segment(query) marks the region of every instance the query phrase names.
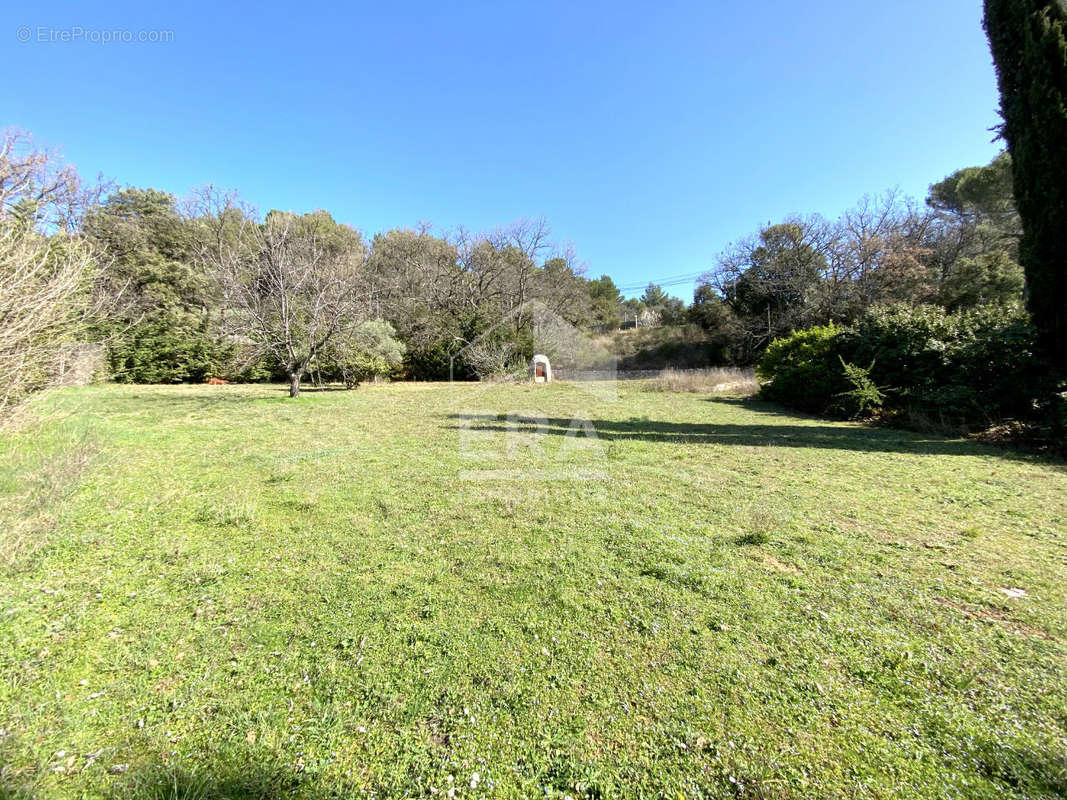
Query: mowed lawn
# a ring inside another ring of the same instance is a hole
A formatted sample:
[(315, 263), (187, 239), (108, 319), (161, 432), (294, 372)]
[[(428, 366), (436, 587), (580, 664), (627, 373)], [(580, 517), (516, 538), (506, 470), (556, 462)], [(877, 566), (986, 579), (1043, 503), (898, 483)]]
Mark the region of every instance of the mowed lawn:
[[(546, 386), (381, 385), (287, 398), (279, 387), (91, 387), (50, 392), (33, 405), (45, 423), (1, 435), (0, 470), (6, 532), (21, 531), (0, 587), (0, 797), (258, 798), (263, 797), (1057, 797), (1067, 793), (1067, 477), (1062, 465), (962, 441), (800, 417), (742, 398), (660, 393), (626, 382), (613, 397), (598, 388), (561, 382)], [(39, 471), (77, 472), (81, 456), (88, 457), (70, 491), (42, 490)], [(521, 410), (547, 421), (508, 421)]]

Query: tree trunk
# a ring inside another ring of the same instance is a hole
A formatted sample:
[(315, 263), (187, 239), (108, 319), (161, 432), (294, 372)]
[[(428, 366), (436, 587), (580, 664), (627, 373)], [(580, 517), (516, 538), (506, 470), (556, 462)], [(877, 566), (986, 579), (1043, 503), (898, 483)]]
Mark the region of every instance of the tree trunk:
[(290, 381), (289, 396), (292, 398), (297, 398), (300, 394), (300, 383), (301, 377), (299, 372), (294, 372), (289, 374)]

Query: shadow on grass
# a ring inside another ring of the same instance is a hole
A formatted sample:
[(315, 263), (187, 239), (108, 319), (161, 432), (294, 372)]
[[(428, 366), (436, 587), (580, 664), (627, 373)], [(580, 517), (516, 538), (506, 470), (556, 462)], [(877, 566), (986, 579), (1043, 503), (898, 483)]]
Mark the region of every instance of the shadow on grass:
[[(99, 788), (108, 790), (106, 796), (122, 797), (126, 800), (279, 800), (297, 795), (308, 799), (331, 796), (295, 773), (288, 774), (247, 764), (240, 765), (227, 763), (215, 768), (155, 764), (126, 775), (103, 778)], [(0, 800), (30, 800), (38, 795), (32, 788), (0, 783)]]
[(1040, 750), (1035, 751), (1003, 746), (1001, 741), (991, 738), (976, 741), (970, 755), (979, 772), (989, 779), (1024, 796), (1067, 797), (1067, 757), (1050, 751)]
[[(296, 797), (317, 800), (352, 797), (364, 793), (354, 786), (319, 783), (313, 776), (293, 771), (273, 769), (250, 761), (232, 762), (228, 760), (216, 765), (195, 766), (154, 764), (127, 775), (113, 777), (99, 785), (91, 796), (121, 797), (127, 800), (279, 800)], [(972, 778), (981, 776), (992, 787), (1003, 789), (1005, 795), (1067, 797), (1067, 763), (1060, 754), (1046, 750), (1031, 750), (1008, 746), (1003, 741), (979, 738), (957, 752), (950, 751), (952, 764), (967, 763), (973, 770)], [(575, 769), (568, 759), (556, 757), (537, 765), (542, 783), (556, 786), (562, 792), (575, 784)], [(7, 784), (0, 778), (0, 800), (30, 800), (38, 795), (36, 791)], [(370, 791), (371, 796), (398, 796), (397, 786), (381, 786), (380, 792)], [(410, 793), (403, 791), (402, 796), (421, 795), (418, 776), (411, 775)]]
[(142, 769), (123, 788), (122, 797), (132, 800), (274, 800), (299, 794), (303, 797), (317, 797), (312, 787), (304, 784), (296, 774), (290, 775), (249, 765), (239, 768), (235, 765), (226, 765), (224, 772), (172, 766)]
[(821, 419), (817, 416), (800, 411), (788, 409), (776, 403), (762, 399), (757, 395), (734, 395), (725, 394), (706, 397), (704, 401), (713, 404), (736, 407), (772, 416), (805, 419)]
[[(717, 398), (713, 402), (729, 402), (774, 418), (762, 424), (668, 422), (636, 418), (625, 420), (590, 419), (598, 439), (606, 441), (628, 440), (650, 442), (767, 447), (786, 447), (929, 455), (990, 456), (1028, 461), (1042, 460), (1036, 457), (965, 440), (956, 440), (899, 430), (851, 424), (786, 424), (777, 420), (819, 419), (781, 411), (775, 406), (757, 401)], [(563, 436), (576, 434), (573, 420), (568, 418), (537, 418), (520, 416), (513, 419), (494, 414), (452, 414), (448, 417), (456, 422), (451, 429), (502, 433), (506, 432)]]
[[(329, 392), (357, 392), (363, 388), (379, 385), (388, 385), (389, 381), (376, 384), (373, 380), (367, 380), (351, 387), (339, 382), (317, 384), (309, 383), (302, 383), (300, 387), (300, 394), (311, 393), (315, 394)], [(290, 390), (288, 384), (261, 384), (261, 386), (284, 393), (287, 398)]]

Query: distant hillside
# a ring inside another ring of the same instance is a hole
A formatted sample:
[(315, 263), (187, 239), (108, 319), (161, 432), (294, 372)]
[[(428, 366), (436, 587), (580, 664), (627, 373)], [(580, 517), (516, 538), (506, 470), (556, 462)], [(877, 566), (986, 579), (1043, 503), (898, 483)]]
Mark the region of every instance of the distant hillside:
[(722, 366), (718, 354), (705, 333), (698, 325), (688, 325), (630, 329), (617, 331), (599, 336), (596, 343), (613, 351), (618, 357), (618, 368), (622, 370), (646, 370), (671, 368), (686, 369)]

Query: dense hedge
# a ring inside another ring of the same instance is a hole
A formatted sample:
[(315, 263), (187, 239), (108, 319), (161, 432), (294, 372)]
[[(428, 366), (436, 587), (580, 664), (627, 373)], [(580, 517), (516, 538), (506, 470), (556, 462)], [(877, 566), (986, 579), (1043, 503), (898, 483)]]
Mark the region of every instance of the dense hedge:
[(208, 329), (206, 321), (177, 309), (164, 309), (145, 315), (144, 319), (123, 328), (108, 339), (108, 361), (112, 380), (123, 383), (166, 383), (199, 382), (214, 376), (221, 376), (226, 356), (224, 349)]
[(855, 387), (846, 374), (846, 363), (866, 369), (872, 383), (882, 390), (882, 414), (920, 418), (951, 426), (978, 427), (1008, 419), (1032, 417), (1039, 402), (1050, 394), (1049, 372), (1035, 357), (1035, 332), (1024, 312), (1016, 308), (989, 306), (950, 314), (940, 307), (899, 305), (870, 309), (851, 328), (819, 327), (796, 332), (771, 344), (756, 370), (765, 383), (763, 394), (767, 398), (801, 410), (833, 416), (855, 416), (857, 409), (850, 393)]

